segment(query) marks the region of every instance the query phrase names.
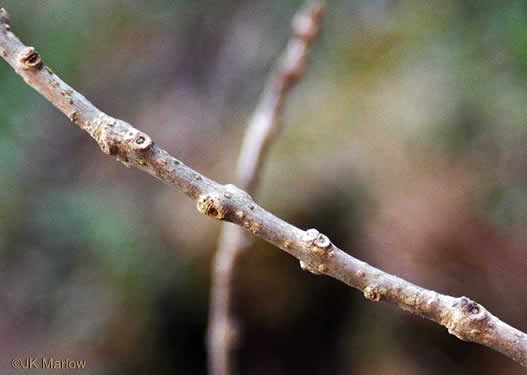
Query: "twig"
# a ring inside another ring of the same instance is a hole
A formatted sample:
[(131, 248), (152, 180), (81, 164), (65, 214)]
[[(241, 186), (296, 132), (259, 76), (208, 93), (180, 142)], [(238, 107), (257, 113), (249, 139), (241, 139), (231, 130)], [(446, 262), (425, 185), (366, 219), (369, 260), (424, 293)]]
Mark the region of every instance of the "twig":
[(176, 186), (188, 196), (196, 201), (199, 212), (212, 218), (234, 223), (299, 259), (302, 268), (318, 275), (325, 274), (362, 291), (365, 297), (372, 301), (385, 301), (447, 327), (449, 332), (463, 340), (482, 344), (502, 353), (527, 367), (527, 335), (505, 323), (489, 312), (481, 305), (465, 297), (453, 297), (422, 288), (400, 278), (382, 271), (351, 256), (335, 246), (326, 236), (315, 229), (302, 230), (280, 219), (256, 204), (249, 194), (233, 185), (222, 185), (200, 174), (169, 154), (153, 142), (149, 136), (123, 121), (111, 117), (99, 110), (84, 97), (65, 83), (46, 66), (34, 48), (25, 46), (12, 32), (7, 12), (0, 8), (0, 54), (25, 81), (95, 139), (103, 152), (112, 155), (128, 167), (133, 166), (152, 175), (165, 183)]
[[(251, 195), (256, 193), (263, 164), (272, 143), (280, 132), (282, 123), (281, 117), (288, 93), (304, 75), (310, 47), (320, 32), (324, 6), (319, 2), (310, 2), (297, 13), (293, 20), (293, 35), (263, 91), (258, 105), (249, 123), (243, 142), (238, 160), (237, 175), (237, 186)], [(210, 375), (225, 375), (236, 374), (235, 355), (239, 342), (240, 332), (240, 322), (234, 311), (236, 280), (240, 266), (240, 261), (252, 244), (252, 236), (237, 226), (225, 222), (221, 233), (213, 268), (213, 279), (211, 291), (211, 307), (209, 315), (209, 327), (208, 338)]]

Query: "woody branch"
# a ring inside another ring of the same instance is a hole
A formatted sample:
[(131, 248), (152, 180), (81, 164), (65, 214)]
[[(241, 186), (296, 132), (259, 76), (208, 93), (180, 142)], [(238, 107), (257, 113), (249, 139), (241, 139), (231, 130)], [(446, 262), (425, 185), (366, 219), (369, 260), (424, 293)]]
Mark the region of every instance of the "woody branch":
[[(260, 177), (266, 157), (273, 142), (277, 137), (282, 127), (281, 118), (288, 94), (304, 75), (311, 46), (320, 32), (324, 7), (323, 3), (310, 1), (295, 16), (292, 24), (293, 34), (263, 90), (261, 97), (248, 125), (238, 159), (236, 185), (243, 190), (252, 195), (256, 194)], [(241, 323), (235, 312), (237, 277), (242, 266), (242, 260), (251, 246), (253, 237), (239, 227), (225, 222), (222, 229), (214, 262), (208, 337), (209, 359), (209, 368), (212, 375), (236, 374), (235, 361), (236, 351), (239, 345), (241, 332)]]
[(362, 291), (365, 297), (372, 301), (384, 301), (398, 306), (405, 310), (434, 321), (446, 327), (450, 333), (463, 340), (481, 344), (500, 352), (527, 367), (527, 335), (502, 321), (476, 302), (466, 297), (453, 297), (422, 288), (400, 278), (382, 271), (351, 256), (337, 247), (323, 234), (314, 229), (302, 230), (282, 220), (256, 204), (249, 194), (233, 185), (222, 185), (197, 172), (166, 152), (147, 135), (126, 122), (107, 115), (59, 78), (43, 61), (34, 48), (24, 45), (13, 33), (7, 12), (0, 8), (0, 54), (23, 79), (80, 127), (96, 140), (103, 152), (113, 156), (128, 167), (132, 166), (150, 174), (168, 184), (175, 186), (189, 197), (197, 202), (197, 208), (200, 213), (215, 219), (234, 223), (297, 258), (304, 269), (318, 275), (325, 274)]

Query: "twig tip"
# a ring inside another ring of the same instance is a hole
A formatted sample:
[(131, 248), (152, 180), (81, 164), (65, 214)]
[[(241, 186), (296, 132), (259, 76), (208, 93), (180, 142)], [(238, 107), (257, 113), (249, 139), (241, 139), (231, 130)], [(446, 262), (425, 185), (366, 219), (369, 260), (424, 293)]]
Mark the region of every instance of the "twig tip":
[(301, 9), (293, 19), (292, 27), (296, 36), (308, 42), (312, 41), (320, 32), (322, 22), (322, 18), (326, 7), (326, 3), (321, 1), (315, 1), (308, 4), (305, 8)]
[(10, 20), (8, 12), (4, 9), (6, 8), (0, 8), (0, 23), (5, 25), (9, 25), (10, 24)]

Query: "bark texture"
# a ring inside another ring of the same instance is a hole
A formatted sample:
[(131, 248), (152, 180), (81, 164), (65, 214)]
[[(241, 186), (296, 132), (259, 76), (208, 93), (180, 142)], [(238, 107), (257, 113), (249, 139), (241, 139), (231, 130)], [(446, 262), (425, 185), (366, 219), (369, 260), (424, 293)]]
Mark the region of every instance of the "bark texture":
[(249, 194), (233, 185), (221, 185), (197, 172), (163, 150), (146, 134), (138, 130), (128, 123), (105, 114), (63, 81), (47, 66), (34, 48), (25, 45), (13, 34), (7, 12), (0, 8), (0, 54), (24, 80), (97, 141), (102, 151), (114, 157), (128, 167), (132, 166), (150, 174), (168, 184), (174, 185), (195, 201), (199, 212), (214, 219), (234, 223), (297, 258), (302, 268), (317, 275), (328, 275), (362, 291), (366, 298), (375, 302), (384, 301), (445, 326), (450, 333), (463, 340), (481, 344), (500, 352), (527, 367), (527, 335), (502, 321), (476, 302), (466, 297), (453, 297), (422, 288), (400, 278), (382, 271), (355, 258), (335, 246), (326, 236), (315, 229), (302, 230), (280, 219), (256, 204)]

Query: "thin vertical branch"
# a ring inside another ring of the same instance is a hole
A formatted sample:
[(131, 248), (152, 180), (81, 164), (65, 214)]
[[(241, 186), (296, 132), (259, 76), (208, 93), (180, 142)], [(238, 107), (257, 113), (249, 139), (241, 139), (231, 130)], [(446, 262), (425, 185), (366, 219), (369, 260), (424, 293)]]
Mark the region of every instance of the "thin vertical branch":
[[(304, 76), (311, 45), (320, 32), (324, 7), (319, 1), (309, 3), (295, 15), (292, 26), (293, 34), (278, 62), (276, 69), (272, 72), (246, 130), (237, 165), (237, 186), (253, 196), (258, 188), (260, 175), (271, 145), (282, 129), (282, 115), (287, 97), (291, 90)], [(208, 337), (210, 375), (224, 375), (236, 373), (235, 356), (240, 337), (240, 323), (235, 312), (236, 281), (240, 262), (252, 244), (253, 238), (239, 227), (226, 222), (221, 233), (218, 248), (214, 262)]]

